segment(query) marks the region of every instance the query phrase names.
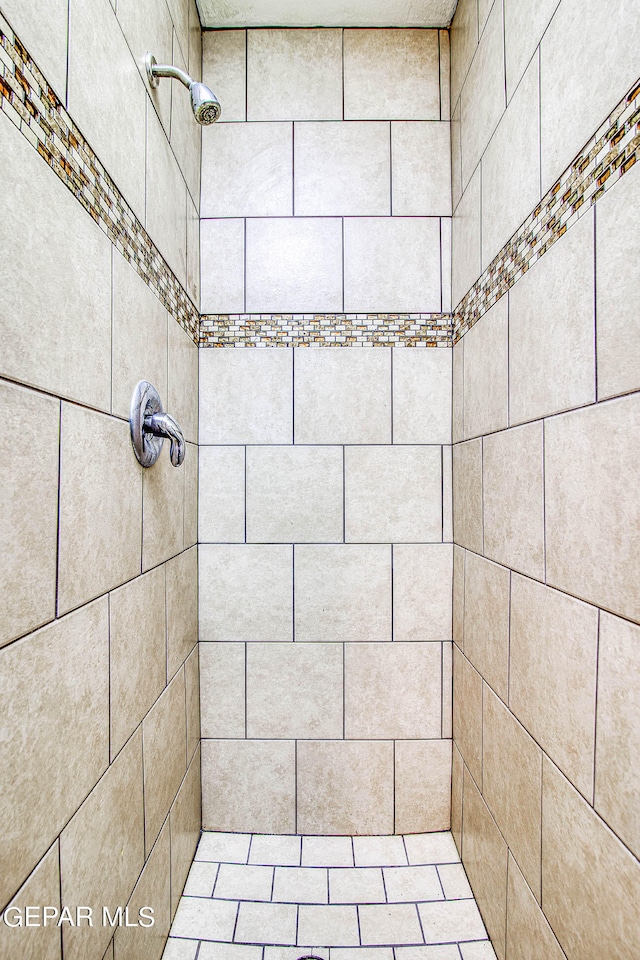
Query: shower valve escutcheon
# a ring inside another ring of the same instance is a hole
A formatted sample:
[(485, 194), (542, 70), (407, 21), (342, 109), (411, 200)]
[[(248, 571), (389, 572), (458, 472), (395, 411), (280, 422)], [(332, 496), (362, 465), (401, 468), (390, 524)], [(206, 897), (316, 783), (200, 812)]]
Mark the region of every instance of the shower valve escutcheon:
[(136, 385), (132, 399), (130, 415), (131, 440), (136, 457), (143, 467), (150, 467), (158, 460), (164, 439), (170, 439), (170, 459), (174, 467), (181, 466), (185, 456), (185, 443), (183, 433), (175, 419), (163, 410), (159, 394), (155, 387), (145, 379)]

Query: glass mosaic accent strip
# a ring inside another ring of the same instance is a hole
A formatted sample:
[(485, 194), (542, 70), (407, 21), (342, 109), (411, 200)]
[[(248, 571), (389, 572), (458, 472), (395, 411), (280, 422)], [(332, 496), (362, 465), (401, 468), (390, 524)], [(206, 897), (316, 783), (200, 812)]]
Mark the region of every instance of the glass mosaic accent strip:
[(165, 261), (101, 162), (69, 115), (20, 40), (0, 14), (0, 109), (15, 125), (72, 193), (120, 252), (155, 293), (166, 308), (191, 337), (198, 343), (199, 314), (182, 285)]
[(604, 193), (640, 159), (640, 81), (639, 79), (613, 110), (585, 147), (558, 179), (518, 230), (465, 295), (453, 314), (453, 342), (457, 342), (571, 226), (593, 206)]
[(367, 346), (446, 347), (452, 345), (452, 318), (450, 313), (380, 314), (271, 314), (205, 315), (201, 316), (200, 347), (289, 347), (293, 346), (326, 347), (346, 346), (350, 347)]

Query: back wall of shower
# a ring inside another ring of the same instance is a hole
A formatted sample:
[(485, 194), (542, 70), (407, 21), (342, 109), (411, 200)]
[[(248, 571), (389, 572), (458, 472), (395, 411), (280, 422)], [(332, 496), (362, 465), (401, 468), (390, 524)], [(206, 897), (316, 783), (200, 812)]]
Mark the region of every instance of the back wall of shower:
[(200, 375), (200, 635), (203, 784), (203, 826), (212, 829), (314, 834), (387, 833), (449, 829), (450, 815), (451, 713), (451, 445), (449, 48), (447, 30), (251, 29), (204, 32), (203, 80), (215, 89), (223, 106), (221, 122), (204, 133), (201, 218), (202, 280)]

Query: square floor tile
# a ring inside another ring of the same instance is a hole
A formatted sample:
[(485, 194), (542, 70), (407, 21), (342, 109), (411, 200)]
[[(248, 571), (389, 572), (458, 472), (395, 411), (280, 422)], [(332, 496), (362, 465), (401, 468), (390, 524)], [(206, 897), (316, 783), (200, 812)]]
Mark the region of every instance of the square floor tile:
[(276, 867), (275, 872), (275, 879), (272, 898), (274, 902), (282, 902), (324, 904), (328, 903), (328, 885), (327, 870), (322, 868), (292, 867)]
[(419, 944), (424, 942), (417, 911), (416, 904), (377, 904), (359, 906), (360, 931), (362, 943), (368, 945), (386, 945)]
[(183, 897), (180, 901), (171, 931), (174, 936), (204, 940), (231, 942), (238, 910), (238, 903), (231, 901), (222, 901), (200, 898)]
[(331, 960), (394, 960), (392, 947), (372, 948), (362, 947), (360, 948), (332, 948), (331, 953)]
[(384, 866), (407, 865), (407, 856), (402, 837), (398, 836), (384, 836), (378, 837), (371, 836), (367, 837), (354, 837), (355, 866)]
[(163, 955), (161, 960), (194, 960), (198, 945), (198, 941), (170, 937), (166, 943)]
[(460, 955), (458, 951), (458, 947), (454, 944), (446, 944), (448, 945), (405, 947), (397, 948), (395, 952), (396, 960), (460, 960)]
[(472, 898), (473, 894), (466, 873), (462, 864), (453, 863), (455, 864), (440, 864), (437, 869), (446, 899), (461, 899)]
[(299, 866), (301, 857), (301, 837), (297, 836), (253, 835), (249, 859), (250, 864), (258, 864), (278, 866)]
[(291, 904), (282, 904), (241, 902), (239, 911), (235, 934), (235, 942), (247, 943), (283, 945), (293, 945), (296, 941), (296, 921), (298, 906)]
[(183, 896), (204, 897), (208, 897), (212, 896), (215, 883), (219, 868), (219, 864), (215, 862), (199, 861), (194, 861), (191, 866), (185, 887), (183, 891)]
[(329, 960), (330, 956), (330, 951), (328, 947), (309, 947), (303, 946), (289, 947), (267, 946), (264, 952), (264, 960), (300, 960), (301, 957), (307, 955), (319, 958), (319, 960)]
[(260, 946), (233, 944), (207, 943), (203, 942), (200, 947), (200, 951), (198, 955), (198, 960), (262, 960), (262, 947)]
[(384, 879), (388, 903), (405, 903), (423, 901), (440, 900), (444, 898), (437, 872), (435, 867), (430, 865), (384, 868)]
[(302, 944), (307, 943), (322, 942), (331, 946), (355, 946), (359, 944), (358, 921), (356, 906), (343, 906), (327, 905), (319, 906), (301, 905), (299, 909), (298, 928), (298, 942)]
[(219, 861), (237, 863), (247, 863), (249, 844), (252, 837), (248, 834), (237, 834), (233, 833), (203, 832), (195, 856), (195, 860)]
[(235, 864), (221, 864), (214, 892), (216, 898), (223, 899), (261, 901), (270, 901), (273, 884), (273, 867)]
[(460, 950), (464, 960), (496, 960), (496, 955), (493, 947), (490, 941), (485, 941), (460, 944)]
[(354, 865), (352, 838), (346, 836), (324, 837), (320, 836), (316, 837), (302, 837), (302, 866), (350, 867)]
[(487, 937), (483, 922), (476, 904), (474, 900), (452, 900), (447, 901), (419, 904), (418, 908), (423, 927), (425, 942), (430, 943), (444, 943), (452, 941), (478, 940)]
[(381, 868), (347, 868), (345, 869), (330, 869), (329, 874), (330, 903), (384, 903), (386, 899)]
[(450, 832), (408, 835), (404, 837), (409, 863), (412, 865), (442, 863), (460, 863), (460, 857)]

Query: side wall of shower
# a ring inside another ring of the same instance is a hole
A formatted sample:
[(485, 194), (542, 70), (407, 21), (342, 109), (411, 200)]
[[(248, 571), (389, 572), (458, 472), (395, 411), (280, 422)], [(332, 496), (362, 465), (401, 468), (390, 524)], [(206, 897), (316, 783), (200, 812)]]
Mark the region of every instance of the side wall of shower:
[[(94, 926), (0, 927), (2, 960), (103, 960), (158, 960), (181, 892), (200, 829), (200, 781), (197, 637), (197, 391), (198, 221), (200, 129), (194, 124), (186, 91), (173, 91), (168, 81), (152, 95), (144, 81), (142, 60), (149, 44), (157, 57), (200, 73), (201, 29), (193, 2), (119, 2), (117, 15), (108, 0), (3, 0), (0, 21), (0, 406), (2, 426), (0, 469), (0, 714), (0, 906), (43, 905), (93, 908)], [(152, 380), (189, 441), (184, 466), (172, 469), (166, 447), (154, 468), (141, 470), (129, 441), (129, 405), (134, 386), (140, 378)], [(112, 913), (129, 904), (133, 921), (140, 906), (153, 906), (156, 922), (153, 930), (102, 925), (102, 906)]]
[(640, 893), (640, 772), (640, 505), (640, 341), (637, 293), (640, 246), (640, 165), (636, 164), (640, 94), (639, 28), (636, 3), (622, 1), (605, 10), (600, 3), (569, 0), (533, 4), (461, 0), (452, 26), (453, 298), (459, 340), (454, 348), (454, 675), (453, 832), (499, 960), (599, 960), (603, 956), (628, 960), (636, 952)]
[(202, 326), (200, 360), (200, 632), (203, 774), (204, 828), (285, 833), (381, 834), (449, 829), (451, 738), (451, 349), (448, 343), (450, 212), (448, 31), (433, 30), (252, 29), (205, 32), (203, 73), (223, 102), (222, 120), (203, 135), (202, 242)]

